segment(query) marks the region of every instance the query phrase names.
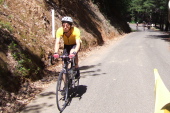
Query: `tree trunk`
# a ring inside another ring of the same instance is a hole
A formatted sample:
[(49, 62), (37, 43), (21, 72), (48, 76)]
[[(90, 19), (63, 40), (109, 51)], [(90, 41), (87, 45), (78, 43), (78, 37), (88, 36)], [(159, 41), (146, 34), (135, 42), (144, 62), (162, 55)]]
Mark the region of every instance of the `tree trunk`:
[(167, 20), (165, 30), (166, 31), (170, 30), (169, 29), (169, 22)]

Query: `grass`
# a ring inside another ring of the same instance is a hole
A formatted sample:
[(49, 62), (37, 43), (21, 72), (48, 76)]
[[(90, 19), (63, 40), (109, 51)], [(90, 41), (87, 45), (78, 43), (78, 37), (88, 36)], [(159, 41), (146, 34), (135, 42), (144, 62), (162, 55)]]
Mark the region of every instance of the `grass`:
[(10, 33), (14, 30), (13, 29), (10, 23), (9, 22), (1, 21), (0, 22), (0, 28), (5, 29), (7, 29)]

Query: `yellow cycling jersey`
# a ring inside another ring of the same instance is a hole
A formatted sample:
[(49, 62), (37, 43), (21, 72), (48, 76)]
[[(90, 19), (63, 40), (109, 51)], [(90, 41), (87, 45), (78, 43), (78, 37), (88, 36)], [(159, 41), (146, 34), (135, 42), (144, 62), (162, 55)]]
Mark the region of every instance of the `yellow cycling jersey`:
[(76, 27), (72, 27), (71, 30), (72, 33), (71, 34), (69, 37), (65, 36), (63, 31), (63, 27), (61, 27), (57, 30), (56, 34), (56, 38), (61, 38), (62, 37), (64, 41), (64, 44), (67, 45), (72, 45), (76, 44), (76, 39), (80, 39), (80, 30)]

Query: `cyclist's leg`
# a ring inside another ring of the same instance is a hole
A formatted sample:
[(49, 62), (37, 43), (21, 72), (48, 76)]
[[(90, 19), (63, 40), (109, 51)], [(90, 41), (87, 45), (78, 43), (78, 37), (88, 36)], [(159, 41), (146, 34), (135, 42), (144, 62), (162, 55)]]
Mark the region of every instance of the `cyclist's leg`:
[[(64, 55), (68, 56), (69, 54), (69, 52), (70, 50), (68, 46), (64, 45), (63, 55)], [(66, 84), (66, 74), (64, 74), (63, 79)], [(63, 63), (62, 65), (64, 65), (64, 62), (66, 62), (66, 59), (62, 59)]]
[[(80, 74), (78, 62), (78, 51), (75, 57), (75, 68), (77, 71), (77, 73), (75, 77), (78, 78), (80, 77)], [(70, 53), (73, 53), (75, 51), (76, 45), (74, 45), (70, 51)]]
[(75, 65), (76, 63), (75, 68), (79, 68), (78, 61), (78, 54), (77, 52), (75, 59)]
[[(79, 68), (78, 61), (78, 51), (75, 57), (75, 68)], [(73, 45), (70, 51), (70, 54), (74, 52), (76, 47), (76, 45)]]

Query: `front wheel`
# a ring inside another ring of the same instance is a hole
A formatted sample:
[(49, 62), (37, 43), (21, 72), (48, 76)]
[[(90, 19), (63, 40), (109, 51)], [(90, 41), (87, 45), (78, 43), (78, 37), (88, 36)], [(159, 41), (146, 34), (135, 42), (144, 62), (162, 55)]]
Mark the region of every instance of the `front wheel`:
[(77, 93), (79, 85), (79, 78), (77, 79), (75, 79), (74, 84), (74, 89), (75, 93)]
[(68, 100), (68, 87), (67, 82), (64, 81), (67, 81), (65, 76), (64, 71), (61, 71), (58, 78), (56, 90), (56, 101), (58, 109), (58, 110), (62, 112), (65, 108), (67, 106)]
[(75, 76), (77, 72), (73, 71), (72, 72), (72, 87), (75, 94), (78, 90), (79, 84), (79, 78), (75, 78)]

